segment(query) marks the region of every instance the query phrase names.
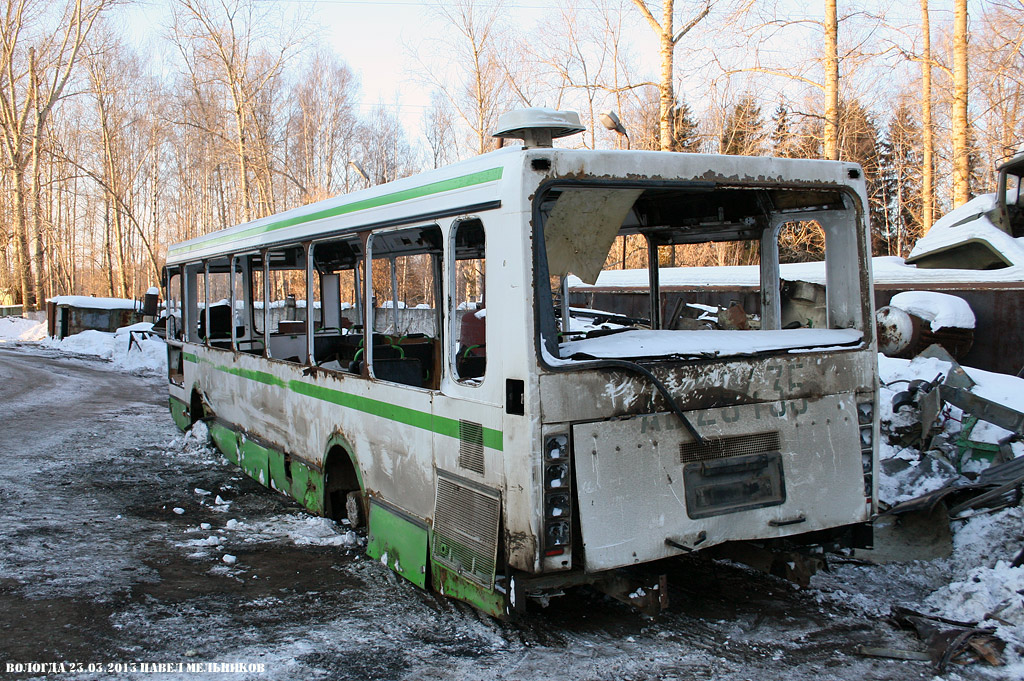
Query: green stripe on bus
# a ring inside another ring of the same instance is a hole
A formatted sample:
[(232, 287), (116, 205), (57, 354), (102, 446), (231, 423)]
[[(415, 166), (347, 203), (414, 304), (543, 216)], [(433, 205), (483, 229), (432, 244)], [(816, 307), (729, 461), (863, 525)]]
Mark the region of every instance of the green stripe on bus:
[[(291, 380), (288, 385), (294, 392), (404, 424), (458, 439), (460, 435), (458, 420), (432, 414), (390, 403), (359, 396), (296, 380)], [(502, 452), (503, 444), (502, 431), (484, 428), (484, 446)]]
[(194, 363), (198, 363), (198, 359), (196, 354), (192, 353), (187, 353), (183, 352), (182, 354), (183, 360)]
[(326, 218), (339, 216), (363, 210), (385, 206), (413, 199), (499, 180), (502, 178), (503, 168), (497, 167), (486, 170), (370, 198), (258, 226), (251, 227), (234, 234), (214, 237), (192, 245), (178, 245), (170, 247), (168, 255), (176, 255), (266, 233), (293, 226)]
[[(351, 394), (298, 380), (286, 381), (270, 373), (253, 370), (220, 366), (205, 358), (201, 360), (194, 354), (183, 353), (190, 361), (197, 362), (201, 361), (219, 371), (267, 385), (289, 389), (293, 392), (399, 423), (457, 439), (460, 437), (459, 421), (391, 403)], [(483, 432), (483, 443), (485, 447), (503, 452), (503, 435), (502, 431), (484, 427)]]

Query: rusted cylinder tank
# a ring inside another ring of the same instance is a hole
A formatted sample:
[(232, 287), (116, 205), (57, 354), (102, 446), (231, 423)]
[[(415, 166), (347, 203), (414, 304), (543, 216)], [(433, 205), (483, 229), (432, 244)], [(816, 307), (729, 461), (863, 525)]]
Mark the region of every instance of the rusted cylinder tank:
[(932, 344), (939, 344), (955, 358), (960, 359), (968, 353), (973, 343), (973, 329), (944, 326), (934, 331), (930, 322), (919, 316), (893, 305), (879, 308), (876, 313), (876, 327), (879, 346), (879, 351), (887, 356), (905, 358), (913, 357)]

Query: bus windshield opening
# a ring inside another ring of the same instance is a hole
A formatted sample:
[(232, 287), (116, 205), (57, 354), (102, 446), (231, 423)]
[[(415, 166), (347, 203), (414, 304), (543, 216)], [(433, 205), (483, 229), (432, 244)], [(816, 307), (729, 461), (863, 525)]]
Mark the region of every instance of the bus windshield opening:
[(858, 214), (852, 197), (838, 190), (800, 187), (725, 187), (702, 183), (673, 186), (553, 186), (539, 196), (537, 207), (543, 232), (537, 270), (548, 280), (537, 284), (541, 339), (546, 359), (556, 362), (614, 359), (669, 359), (723, 357), (778, 352), (810, 352), (863, 347), (865, 320), (869, 317), (861, 291), (866, 284), (866, 257), (858, 237)]

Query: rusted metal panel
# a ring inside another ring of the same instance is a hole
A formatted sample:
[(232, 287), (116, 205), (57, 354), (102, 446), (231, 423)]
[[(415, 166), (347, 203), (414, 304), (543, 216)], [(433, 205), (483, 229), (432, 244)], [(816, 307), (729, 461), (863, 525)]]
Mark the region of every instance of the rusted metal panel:
[(707, 439), (763, 433), (777, 433), (783, 471), (794, 472), (785, 477), (784, 502), (694, 519), (686, 503), (687, 485), (680, 447), (693, 440), (674, 416), (663, 412), (614, 421), (579, 424), (573, 427), (575, 466), (587, 571), (610, 569), (680, 554), (666, 539), (684, 546), (710, 547), (728, 541), (781, 537), (868, 520), (869, 512), (860, 482), (862, 474), (855, 395), (845, 394), (776, 404), (759, 404), (703, 410), (690, 414)]
[(1020, 352), (1024, 344), (1024, 282), (1016, 284), (997, 283), (987, 284), (927, 284), (899, 287), (875, 287), (875, 301), (878, 308), (887, 305), (893, 296), (905, 290), (920, 290), (937, 291), (958, 296), (968, 303), (975, 315), (976, 321), (973, 347), (960, 361), (965, 365), (990, 371), (1015, 375), (1024, 368), (1024, 353)]
[[(756, 403), (761, 404), (760, 410), (767, 412), (769, 408), (781, 413), (798, 405), (800, 401), (837, 393), (853, 386), (857, 392), (873, 393), (875, 386), (874, 356), (859, 351), (817, 353), (804, 356), (785, 354), (778, 357), (735, 358), (648, 367), (669, 389), (682, 410), (697, 410)], [(670, 407), (645, 377), (615, 369), (605, 369), (562, 374), (542, 375), (540, 381), (544, 422), (580, 421), (665, 411)], [(694, 423), (700, 432), (702, 425), (699, 421)]]

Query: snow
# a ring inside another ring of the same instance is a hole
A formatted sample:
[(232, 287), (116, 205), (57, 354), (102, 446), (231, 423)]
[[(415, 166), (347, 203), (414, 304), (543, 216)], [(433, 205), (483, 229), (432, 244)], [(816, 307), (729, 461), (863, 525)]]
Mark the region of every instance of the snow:
[[(1002, 678), (1024, 678), (1024, 662), (1019, 654), (1024, 647), (1024, 567), (1010, 567), (1010, 561), (1021, 549), (1021, 529), (1024, 524), (1024, 509), (1018, 506), (972, 517), (961, 523), (954, 523), (953, 552), (949, 558), (933, 561), (934, 567), (946, 573), (947, 577), (918, 603), (909, 602), (910, 607), (954, 620), (980, 622), (979, 626), (996, 628), (996, 635), (1008, 642), (1007, 656), (1009, 665), (1001, 669)], [(912, 448), (897, 448), (887, 443), (883, 437), (880, 448), (883, 469), (891, 473), (880, 477), (878, 498), (891, 504), (911, 499), (955, 481), (966, 482), (950, 464)], [(891, 412), (892, 396), (914, 380), (931, 381), (945, 376), (952, 365), (935, 358), (894, 359), (879, 355), (880, 390), (879, 407), (883, 433), (911, 424), (917, 415)], [(977, 384), (971, 391), (1019, 411), (1024, 411), (1024, 379), (965, 367), (965, 371)], [(941, 428), (952, 438), (959, 433), (959, 410), (954, 409)], [(978, 426), (987, 426), (989, 441), (1007, 433), (1001, 429), (982, 422)], [(922, 566), (908, 564), (898, 578), (921, 571)], [(985, 437), (985, 429), (976, 427), (970, 438)], [(1023, 453), (1017, 446), (1014, 451), (1018, 457)]]
[[(163, 340), (151, 334), (152, 324), (146, 321), (120, 328), (113, 333), (89, 330), (60, 339), (44, 339), (40, 345), (66, 353), (78, 355), (91, 356), (110, 361), (115, 368), (122, 371), (138, 374), (158, 374), (166, 372), (166, 345)], [(131, 332), (135, 332), (135, 342), (130, 344)]]
[(561, 343), (561, 353), (565, 358), (580, 353), (599, 358), (671, 356), (732, 356), (779, 350), (827, 346), (844, 346), (860, 342), (862, 335), (860, 331), (851, 329), (794, 329), (763, 331), (710, 330), (687, 330), (683, 331), (651, 330), (626, 331), (612, 335)]
[(1013, 266), (1011, 268), (1019, 273), (1024, 266), (1024, 238), (1014, 238), (994, 225), (986, 214), (995, 208), (996, 194), (985, 194), (977, 197), (945, 215), (935, 223), (925, 236), (917, 241), (909, 257), (915, 259), (929, 253), (945, 250), (969, 241), (984, 242)]
[(134, 300), (128, 299), (97, 297), (65, 295), (49, 299), (49, 301), (58, 305), (65, 305), (80, 308), (111, 310), (123, 309), (132, 310), (137, 309), (138, 303)]
[(18, 317), (7, 316), (0, 318), (0, 344), (16, 341), (35, 341), (42, 340), (46, 335), (46, 322)]
[(975, 327), (975, 316), (968, 303), (961, 298), (953, 295), (929, 291), (907, 291), (896, 294), (890, 301), (889, 305), (903, 310), (930, 322), (933, 331), (948, 327), (971, 329)]
[[(872, 258), (872, 280), (876, 286), (926, 286), (936, 284), (1024, 283), (1024, 248), (1023, 239), (1014, 239), (992, 226), (996, 233), (1012, 243), (1002, 243), (1003, 239), (996, 235), (993, 239), (1001, 242), (1001, 247), (1012, 251), (1015, 265), (995, 270), (978, 270), (943, 268), (920, 268), (908, 264), (899, 256), (881, 256)], [(713, 287), (760, 287), (760, 268), (755, 265), (743, 266), (720, 266), (660, 268), (659, 278), (661, 289)], [(645, 292), (649, 287), (648, 271), (644, 269), (604, 270), (594, 285), (584, 284), (577, 276), (569, 275), (568, 282), (571, 291), (584, 292), (590, 289), (619, 289)], [(783, 281), (801, 281), (825, 286), (826, 280), (824, 261), (823, 262), (786, 263), (780, 265), (780, 276)]]

